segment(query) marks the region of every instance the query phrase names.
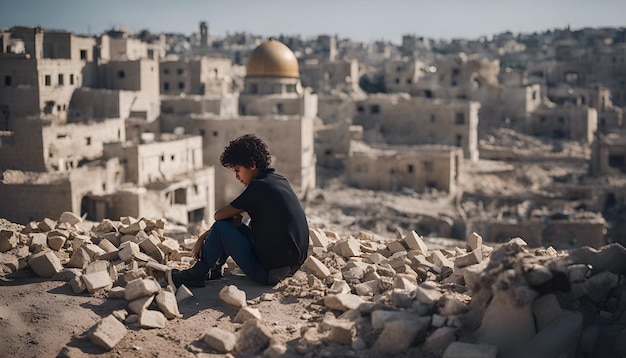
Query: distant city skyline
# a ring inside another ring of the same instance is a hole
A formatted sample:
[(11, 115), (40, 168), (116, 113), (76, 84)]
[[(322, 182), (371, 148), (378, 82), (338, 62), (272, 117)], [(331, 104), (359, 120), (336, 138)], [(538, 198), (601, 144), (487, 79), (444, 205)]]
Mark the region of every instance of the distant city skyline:
[(409, 0), (374, 1), (370, 0), (318, 0), (314, 1), (282, 0), (181, 0), (176, 2), (164, 0), (118, 0), (96, 1), (74, 0), (0, 0), (0, 28), (5, 29), (14, 26), (39, 26), (49, 30), (65, 30), (80, 34), (97, 35), (118, 25), (124, 26), (135, 32), (146, 29), (153, 33), (181, 33), (187, 35), (198, 32), (200, 21), (207, 21), (210, 35), (223, 36), (228, 33), (247, 32), (263, 36), (298, 35), (307, 38), (327, 34), (364, 42), (383, 40), (399, 44), (403, 35), (409, 34), (427, 38), (442, 39), (460, 38), (473, 39), (483, 36), (490, 38), (494, 35), (508, 31), (515, 33), (541, 32), (569, 26), (574, 30), (586, 27), (626, 27), (626, 1), (620, 0), (480, 0), (441, 0), (437, 1)]

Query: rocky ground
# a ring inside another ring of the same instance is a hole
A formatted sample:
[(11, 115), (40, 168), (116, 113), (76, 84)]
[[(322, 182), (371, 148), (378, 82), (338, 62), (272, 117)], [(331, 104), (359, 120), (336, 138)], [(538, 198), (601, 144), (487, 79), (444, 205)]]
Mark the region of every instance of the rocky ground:
[[(169, 285), (167, 270), (191, 265), (189, 249), (199, 231), (207, 227), (187, 228), (172, 226), (161, 220), (125, 218), (92, 223), (68, 214), (23, 226), (0, 219), (0, 334), (3, 340), (0, 357), (93, 356), (116, 357), (302, 356), (309, 357), (617, 357), (626, 356), (626, 282), (626, 249), (617, 243), (595, 250), (587, 248), (559, 251), (549, 248), (529, 248), (521, 238), (498, 244), (483, 242), (479, 234), (449, 239), (454, 223), (472, 216), (495, 215), (495, 209), (478, 205), (477, 195), (496, 198), (522, 196), (543, 191), (556, 181), (576, 181), (586, 173), (583, 164), (589, 153), (574, 143), (551, 144), (504, 130), (486, 136), (480, 144), (494, 153), (506, 148), (530, 160), (516, 163), (485, 161), (465, 167), (462, 195), (452, 196), (434, 191), (420, 194), (407, 190), (396, 194), (343, 187), (340, 176), (320, 170), (319, 188), (309, 193), (304, 204), (311, 227), (311, 257), (296, 275), (272, 287), (258, 285), (245, 278), (232, 262), (223, 279), (209, 282), (206, 287), (174, 290)], [(538, 152), (545, 153), (543, 160), (535, 160)]]

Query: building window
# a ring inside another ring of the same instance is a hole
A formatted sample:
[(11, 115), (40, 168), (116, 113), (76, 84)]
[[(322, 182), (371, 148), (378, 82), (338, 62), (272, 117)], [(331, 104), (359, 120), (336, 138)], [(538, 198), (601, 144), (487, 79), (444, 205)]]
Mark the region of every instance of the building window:
[(380, 106), (378, 105), (371, 105), (370, 108), (370, 113), (372, 114), (376, 114), (380, 113)]
[(365, 107), (361, 104), (357, 105), (357, 112), (359, 113), (363, 113), (365, 111)]
[(464, 114), (465, 113), (459, 112), (457, 114), (456, 112), (455, 123), (455, 124), (460, 125), (464, 124), (465, 123)]
[(168, 73), (169, 75), (169, 70), (170, 69), (166, 68), (163, 70), (163, 74), (167, 75)]
[(125, 78), (125, 72), (122, 70), (121, 69), (118, 73), (118, 78)]
[(412, 83), (412, 79), (407, 79), (406, 82), (407, 84), (411, 84)]
[(199, 133), (201, 137), (202, 136), (204, 139), (205, 131), (206, 130), (200, 129), (199, 129)]
[(545, 117), (541, 116), (540, 118), (540, 122), (543, 123), (545, 123), (546, 119)]
[(8, 87), (9, 85), (10, 87), (12, 83), (12, 79), (11, 76), (6, 75), (4, 78), (4, 85)]
[(250, 93), (252, 94), (256, 94), (258, 92), (258, 88), (257, 84), (254, 84), (254, 83), (250, 85)]
[(91, 137), (86, 137), (85, 139), (87, 147), (88, 146), (90, 146), (92, 142), (91, 139)]
[(87, 58), (87, 50), (80, 50), (80, 59), (82, 60), (86, 60)]
[(240, 114), (242, 115), (246, 115), (246, 107), (245, 105), (241, 105), (240, 108)]
[(51, 86), (51, 76), (49, 75), (45, 75), (45, 86)]
[(565, 121), (564, 117), (559, 117), (558, 120), (559, 123), (561, 124), (565, 123)]
[(456, 145), (457, 147), (461, 147), (462, 146), (462, 142), (463, 138), (462, 135), (456, 135)]
[(396, 78), (395, 81), (396, 84), (399, 84), (400, 83), (400, 79), (398, 78)]
[(154, 59), (154, 50), (152, 49), (148, 49), (147, 53), (147, 57), (150, 59)]
[(64, 76), (63, 74), (59, 74), (58, 77), (58, 82), (59, 86), (65, 85), (64, 84)]
[(184, 72), (184, 70), (180, 68), (178, 70), (177, 68), (177, 73), (178, 75), (182, 75)]
[(178, 85), (178, 89), (182, 89), (181, 90), (185, 88), (185, 86), (184, 82), (179, 82)]
[(212, 134), (215, 138), (216, 137), (219, 135), (218, 131), (213, 131)]
[(286, 92), (289, 93), (295, 93), (296, 91), (296, 85), (294, 84), (287, 84), (286, 87)]
[(69, 79), (69, 83), (70, 85), (74, 85), (74, 74), (70, 74)]
[(170, 159), (172, 160), (170, 161), (174, 161), (175, 159), (175, 155), (171, 155)]
[(407, 165), (407, 172), (409, 173), (413, 173), (414, 168), (412, 164), (408, 164), (410, 165)]
[(284, 112), (283, 104), (281, 103), (277, 103), (275, 107), (275, 113), (278, 114), (283, 114)]
[(163, 155), (160, 156), (160, 161), (163, 162), (165, 161), (165, 156)]
[(163, 87), (164, 91), (168, 91), (169, 89), (169, 82), (164, 82)]

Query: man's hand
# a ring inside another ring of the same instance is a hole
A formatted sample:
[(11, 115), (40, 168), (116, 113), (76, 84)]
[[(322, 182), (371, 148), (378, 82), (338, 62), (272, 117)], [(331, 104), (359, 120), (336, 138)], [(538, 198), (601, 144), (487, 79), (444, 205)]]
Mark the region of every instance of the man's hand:
[(234, 226), (237, 227), (241, 225), (243, 217), (240, 215), (235, 215), (234, 217), (233, 215), (232, 221)]
[(202, 251), (204, 242), (209, 232), (210, 231), (206, 231), (206, 232), (199, 236), (192, 250), (192, 257), (196, 260), (200, 260), (200, 259), (202, 255)]

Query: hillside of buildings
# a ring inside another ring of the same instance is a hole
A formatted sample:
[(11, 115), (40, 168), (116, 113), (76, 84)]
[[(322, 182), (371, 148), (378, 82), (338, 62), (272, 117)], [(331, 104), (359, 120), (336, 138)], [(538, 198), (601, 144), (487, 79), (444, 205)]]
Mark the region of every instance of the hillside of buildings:
[[(195, 35), (134, 33), (120, 27), (95, 36), (18, 26), (0, 31), (0, 197), (0, 329), (8, 343), (3, 350), (13, 356), (208, 356), (219, 353), (241, 356), (369, 357), (388, 356), (459, 357), (470, 351), (481, 357), (567, 357), (624, 356), (625, 343), (626, 144), (623, 114), (626, 104), (626, 28), (559, 29), (533, 34), (504, 33), (475, 40), (437, 41), (407, 34), (400, 46), (383, 42), (365, 44), (326, 35), (310, 39), (286, 36), (267, 39), (244, 32), (214, 37), (204, 21)], [(220, 163), (220, 154), (229, 141), (245, 133), (254, 133), (268, 144), (276, 170), (286, 176), (301, 199), (311, 226), (310, 257), (297, 274), (272, 288), (251, 284), (231, 261), (226, 277), (197, 290), (175, 289), (168, 278), (172, 269), (192, 265), (189, 250), (199, 232), (210, 227), (215, 210), (227, 204), (244, 189)]]

